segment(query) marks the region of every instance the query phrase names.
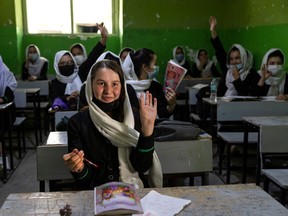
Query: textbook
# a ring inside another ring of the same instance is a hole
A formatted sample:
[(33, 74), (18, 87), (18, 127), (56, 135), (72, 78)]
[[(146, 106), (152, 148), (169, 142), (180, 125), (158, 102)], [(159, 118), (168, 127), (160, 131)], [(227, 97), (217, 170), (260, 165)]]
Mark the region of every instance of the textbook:
[(132, 214), (136, 214), (143, 213), (143, 211), (140, 200), (139, 195), (134, 185), (126, 183), (120, 182), (110, 182), (105, 184), (104, 184), (94, 188), (94, 207), (95, 215), (111, 215)]
[(168, 87), (172, 88), (175, 91), (185, 75), (187, 71), (185, 68), (175, 63), (174, 61), (170, 60), (169, 60), (167, 64), (166, 69), (164, 80), (164, 90)]

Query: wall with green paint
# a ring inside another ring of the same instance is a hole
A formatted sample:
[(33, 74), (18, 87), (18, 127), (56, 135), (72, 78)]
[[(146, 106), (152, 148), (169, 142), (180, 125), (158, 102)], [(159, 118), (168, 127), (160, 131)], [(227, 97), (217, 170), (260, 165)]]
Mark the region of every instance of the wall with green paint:
[[(239, 43), (251, 50), (254, 54), (255, 66), (257, 69), (260, 65), (262, 57), (266, 51), (271, 47), (281, 47), (284, 52), (288, 54), (288, 38), (286, 37), (288, 30), (288, 17), (285, 13), (287, 10), (288, 4), (287, 0), (255, 0), (251, 1), (247, 0), (172, 0), (148, 0), (144, 1), (136, 0), (123, 0), (123, 38), (117, 35), (110, 36), (107, 45), (107, 49), (112, 51), (118, 53), (121, 47), (128, 46), (137, 49), (143, 47), (147, 47), (153, 49), (157, 54), (161, 73), (158, 78), (161, 82), (162, 81), (166, 63), (172, 56), (172, 50), (177, 45), (182, 45), (187, 49), (188, 53), (203, 47), (208, 49), (211, 57), (214, 53), (209, 40), (210, 39), (209, 24), (208, 20), (210, 15), (216, 15), (218, 23), (218, 31), (225, 48), (228, 49), (234, 43)], [(54, 73), (53, 64), (54, 55), (58, 50), (67, 49), (75, 42), (80, 42), (84, 44), (89, 52), (98, 41), (101, 36), (41, 35), (31, 35), (23, 34), (22, 19), (22, 7), (21, 0), (1, 0), (0, 5), (0, 52), (5, 62), (14, 72), (19, 74), (21, 69), (21, 65), (24, 60), (24, 51), (27, 45), (31, 43), (35, 43), (40, 47), (42, 55), (46, 57), (50, 60), (50, 73)]]

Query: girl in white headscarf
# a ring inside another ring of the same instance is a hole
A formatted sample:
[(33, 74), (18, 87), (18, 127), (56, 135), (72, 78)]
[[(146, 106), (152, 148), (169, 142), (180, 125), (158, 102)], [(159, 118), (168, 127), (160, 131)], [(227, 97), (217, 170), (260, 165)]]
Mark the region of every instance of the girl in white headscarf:
[(222, 74), (218, 88), (218, 96), (244, 96), (255, 95), (255, 91), (259, 79), (256, 70), (252, 69), (253, 62), (253, 58), (251, 52), (247, 50), (242, 46), (238, 44), (234, 44), (230, 49), (227, 56), (227, 54), (218, 36), (216, 29), (217, 23), (216, 18), (211, 16), (209, 21), (210, 23), (210, 29), (212, 37), (211, 40), (213, 46), (215, 50), (217, 59), (221, 68)]
[(258, 91), (258, 95), (261, 96), (277, 96), (276, 98), (280, 100), (286, 99), (284, 95), (288, 93), (288, 77), (286, 72), (284, 71), (283, 66), (285, 62), (284, 55), (282, 51), (280, 49), (276, 48), (271, 48), (273, 49), (268, 50), (264, 56), (262, 62), (261, 68), (258, 72), (261, 78), (259, 79), (258, 86), (259, 87)]
[(49, 61), (45, 58), (41, 56), (39, 48), (34, 44), (29, 44), (31, 45), (28, 45), (25, 51), (25, 55), (26, 59), (22, 66), (22, 80), (27, 80), (31, 81), (38, 80), (47, 80), (47, 76), (48, 68)]
[[(60, 98), (62, 101), (70, 106), (70, 110), (76, 110), (77, 108), (79, 94), (81, 87), (82, 83), (78, 75), (78, 67), (74, 58), (72, 54), (69, 51), (63, 50), (56, 53), (54, 60), (54, 67), (56, 74), (56, 78), (51, 81), (50, 90), (49, 94), (52, 104), (57, 97), (57, 101)], [(57, 109), (57, 107), (54, 108)]]
[(173, 61), (177, 64), (185, 68), (186, 70), (187, 68), (187, 71), (185, 75), (186, 76), (190, 75), (189, 76), (193, 75), (191, 73), (191, 68), (190, 63), (186, 60), (186, 56), (185, 49), (181, 46), (176, 46), (175, 48), (174, 46), (173, 53)]
[(86, 49), (84, 45), (80, 43), (76, 43), (71, 46), (70, 51), (74, 57), (76, 62), (77, 62), (78, 68), (85, 60), (86, 62), (87, 56), (87, 54)]
[(122, 68), (124, 72), (126, 81), (128, 84), (132, 85), (136, 92), (138, 97), (144, 92), (148, 91), (158, 100), (157, 113), (159, 118), (168, 118), (177, 111), (176, 96), (175, 91), (171, 88), (166, 88), (165, 93), (163, 90), (163, 86), (159, 82), (152, 78), (159, 70), (159, 68), (156, 64), (157, 60), (157, 56), (154, 51), (146, 48), (142, 48), (140, 49), (129, 53), (122, 65)]
[(205, 78), (216, 77), (220, 77), (220, 74), (215, 65), (213, 61), (210, 60), (208, 54), (207, 50), (203, 49), (201, 49), (197, 51), (195, 56), (196, 61), (195, 62), (192, 66), (192, 77), (198, 78)]
[[(69, 153), (63, 156), (64, 161), (68, 166), (77, 184), (77, 189), (91, 189), (102, 184), (113, 181), (119, 181), (136, 184), (142, 188), (145, 184), (144, 173), (149, 170), (149, 185), (152, 187), (162, 187), (162, 170), (156, 153), (154, 150), (154, 139), (153, 135), (154, 127), (157, 111), (157, 100), (152, 98), (151, 94), (148, 91), (144, 100), (144, 93), (140, 98), (139, 104), (141, 121), (135, 121), (127, 91), (123, 73), (120, 66), (114, 61), (108, 60), (102, 60), (93, 65), (87, 78), (86, 87), (86, 96), (89, 108), (78, 113), (70, 118), (68, 128), (68, 149)], [(138, 124), (140, 124), (140, 132), (133, 128)]]

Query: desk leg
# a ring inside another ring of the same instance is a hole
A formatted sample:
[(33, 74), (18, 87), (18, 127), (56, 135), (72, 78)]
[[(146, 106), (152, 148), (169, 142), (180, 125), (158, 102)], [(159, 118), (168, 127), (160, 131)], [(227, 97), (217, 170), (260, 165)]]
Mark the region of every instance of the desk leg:
[(2, 149), (2, 157), (3, 169), (2, 172), (3, 170), (3, 175), (2, 180), (5, 184), (7, 181), (7, 170), (6, 155), (6, 148), (4, 131), (2, 132), (1, 133), (1, 137), (2, 147), (1, 145)]
[(45, 192), (45, 181), (39, 181), (40, 191), (41, 192)]
[(247, 160), (248, 144), (248, 125), (246, 125), (244, 131), (244, 135), (243, 152), (243, 160), (242, 177), (242, 183), (246, 183), (247, 166)]
[(38, 135), (38, 121), (40, 121), (40, 119), (38, 113), (39, 110), (37, 108), (38, 104), (37, 101), (37, 97), (35, 94), (33, 97), (33, 104), (35, 119), (34, 119), (35, 135), (36, 146), (40, 145), (39, 144)]
[(260, 183), (260, 177), (261, 173), (260, 175), (261, 169), (261, 164), (260, 149), (259, 151), (260, 145), (260, 132), (258, 132), (258, 136), (257, 149), (257, 157), (256, 172), (256, 185), (258, 185), (259, 187)]

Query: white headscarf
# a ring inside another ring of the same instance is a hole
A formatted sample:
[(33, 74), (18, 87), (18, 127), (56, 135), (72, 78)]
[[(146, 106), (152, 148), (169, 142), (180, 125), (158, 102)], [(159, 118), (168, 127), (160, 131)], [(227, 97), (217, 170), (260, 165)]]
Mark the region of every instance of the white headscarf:
[[(80, 91), (82, 83), (81, 80), (78, 75), (78, 67), (76, 62), (73, 56), (70, 52), (66, 50), (61, 50), (63, 51), (60, 51), (55, 54), (54, 63), (54, 67), (56, 74), (56, 79), (57, 79), (62, 83), (66, 83), (67, 85), (66, 84), (65, 94), (70, 95), (72, 92), (77, 91), (81, 92)], [(60, 60), (65, 54), (69, 54), (71, 57), (75, 65), (74, 72), (74, 73), (69, 76), (64, 76), (60, 73), (59, 69), (58, 64)]]
[(34, 46), (39, 56), (39, 58), (34, 62), (29, 61), (29, 65), (28, 72), (30, 76), (40, 76), (41, 71), (44, 64), (45, 63), (49, 61), (46, 58), (42, 57), (41, 56), (39, 48), (34, 44), (31, 44), (26, 47), (25, 54), (26, 58), (30, 59), (29, 58), (29, 48)]
[[(186, 59), (185, 55), (186, 57), (185, 49), (181, 46), (176, 46), (175, 48), (174, 46), (173, 53), (173, 61), (178, 64), (182, 66), (185, 64)], [(179, 48), (181, 48), (183, 51), (184, 56), (182, 61), (180, 62), (177, 61), (176, 56), (176, 50)]]
[[(86, 97), (89, 107), (89, 112), (92, 120), (95, 126), (101, 134), (111, 141), (113, 145), (118, 147), (118, 153), (120, 176), (120, 180), (127, 183), (137, 183), (141, 187), (143, 187), (143, 184), (139, 177), (138, 173), (136, 172), (131, 164), (129, 157), (131, 149), (131, 147), (136, 147), (139, 137), (139, 132), (134, 129), (134, 118), (126, 87), (126, 83), (123, 87), (125, 88), (124, 115), (123, 123), (113, 119), (104, 112), (93, 102), (92, 103), (93, 96), (91, 78), (91, 71), (95, 64), (91, 68), (89, 73), (87, 77), (86, 88)], [(156, 153), (154, 150), (153, 159), (153, 164), (149, 172), (149, 176), (150, 182), (152, 187), (162, 187), (162, 170), (160, 162)]]
[[(202, 68), (201, 75), (201, 77), (205, 78), (213, 76), (212, 75), (212, 70), (211, 72), (212, 65), (215, 63), (209, 59), (209, 58), (208, 56), (208, 60), (206, 65), (205, 68)], [(203, 49), (199, 49), (201, 50), (197, 50), (196, 55), (196, 62), (197, 68), (199, 68), (201, 61), (200, 63), (199, 57), (200, 51), (204, 51), (208, 54), (207, 50)]]
[(87, 58), (87, 53), (86, 49), (84, 45), (80, 43), (76, 43), (72, 45), (70, 49), (70, 52), (72, 52), (72, 49), (76, 46), (80, 46), (82, 50), (83, 54), (83, 63)]
[[(253, 56), (251, 52), (245, 49), (241, 45), (237, 44), (233, 44), (228, 53), (228, 55), (230, 55), (231, 50), (235, 47), (239, 50), (240, 54), (241, 61), (242, 67), (239, 72), (241, 81), (244, 81), (249, 73), (250, 69), (252, 68), (253, 62)], [(233, 81), (235, 80), (232, 73), (233, 69), (231, 68), (230, 67), (229, 60), (229, 56), (227, 58), (227, 66), (228, 70), (226, 76), (226, 82), (227, 90), (225, 94), (225, 96), (236, 96), (239, 94), (238, 93), (234, 86)]]
[[(268, 90), (267, 96), (277, 96), (278, 94), (282, 94), (284, 93), (284, 89), (286, 76), (286, 72), (284, 71), (283, 71), (275, 76), (271, 76), (267, 79), (265, 80), (265, 84), (270, 85), (269, 92)], [(261, 69), (264, 64), (268, 66), (267, 63), (268, 63), (268, 59), (270, 54), (276, 51), (280, 51), (282, 53), (283, 57), (283, 67), (285, 62), (285, 58), (284, 54), (281, 49), (277, 48), (273, 48), (269, 50), (268, 50), (264, 56), (262, 60), (262, 62), (260, 70), (258, 70), (259, 75), (262, 76), (262, 71)]]
[(123, 69), (125, 79), (128, 84), (132, 85), (136, 92), (138, 99), (140, 96), (141, 92), (143, 92), (149, 88), (151, 84), (152, 80), (150, 79), (143, 80), (139, 80), (136, 74), (134, 69), (134, 65), (130, 55), (132, 53), (129, 53), (126, 58), (123, 64), (122, 65), (122, 71)]
[(3, 97), (5, 93), (6, 87), (8, 87), (13, 91), (15, 90), (17, 86), (17, 82), (14, 75), (9, 69), (3, 62), (1, 55), (0, 56), (0, 97)]

